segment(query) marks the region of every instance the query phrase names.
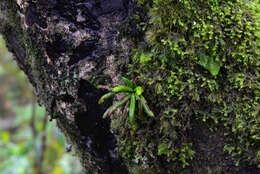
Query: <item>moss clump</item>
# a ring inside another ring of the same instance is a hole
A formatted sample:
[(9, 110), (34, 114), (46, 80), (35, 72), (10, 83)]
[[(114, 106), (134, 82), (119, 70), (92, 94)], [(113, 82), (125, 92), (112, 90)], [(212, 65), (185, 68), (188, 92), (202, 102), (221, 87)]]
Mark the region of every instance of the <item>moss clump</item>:
[[(128, 124), (123, 113), (121, 117), (115, 117), (113, 121), (113, 127), (120, 132), (119, 141), (121, 155), (127, 160), (130, 167), (141, 166), (143, 172), (152, 169), (164, 169), (169, 173), (179, 172), (191, 168), (196, 171), (217, 173), (221, 169), (225, 174), (236, 171), (235, 166), (260, 166), (259, 152), (260, 138), (259, 97), (260, 85), (260, 61), (259, 12), (255, 1), (229, 0), (209, 0), (205, 1), (199, 0), (192, 1), (188, 0), (152, 0), (148, 1), (138, 1), (139, 5), (149, 11), (149, 21), (145, 25), (146, 30), (145, 43), (141, 45), (135, 50), (133, 63), (129, 67), (129, 73), (145, 90), (144, 96), (148, 99), (149, 105), (156, 114), (155, 119), (139, 119), (134, 131)], [(226, 158), (232, 160), (233, 169), (228, 170), (221, 161)], [(205, 151), (211, 153), (206, 155)]]

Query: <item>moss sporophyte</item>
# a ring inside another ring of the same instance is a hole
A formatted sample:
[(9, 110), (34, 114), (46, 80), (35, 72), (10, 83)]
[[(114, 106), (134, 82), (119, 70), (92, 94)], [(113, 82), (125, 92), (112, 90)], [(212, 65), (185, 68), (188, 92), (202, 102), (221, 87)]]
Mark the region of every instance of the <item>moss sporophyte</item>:
[(111, 116), (114, 111), (120, 107), (121, 107), (128, 103), (129, 99), (130, 100), (129, 111), (129, 119), (131, 123), (134, 123), (134, 119), (136, 104), (138, 102), (137, 108), (139, 111), (139, 113), (143, 111), (144, 110), (147, 115), (151, 117), (154, 117), (154, 114), (150, 109), (145, 98), (142, 96), (143, 90), (141, 86), (135, 86), (133, 82), (130, 80), (124, 77), (122, 77), (122, 79), (126, 86), (120, 85), (115, 87), (106, 94), (101, 97), (98, 103), (100, 104), (104, 102), (104, 100), (105, 100), (114, 96), (119, 93), (124, 93), (125, 95), (121, 101), (119, 101), (113, 105), (108, 108), (103, 115), (103, 118), (108, 118), (106, 117)]

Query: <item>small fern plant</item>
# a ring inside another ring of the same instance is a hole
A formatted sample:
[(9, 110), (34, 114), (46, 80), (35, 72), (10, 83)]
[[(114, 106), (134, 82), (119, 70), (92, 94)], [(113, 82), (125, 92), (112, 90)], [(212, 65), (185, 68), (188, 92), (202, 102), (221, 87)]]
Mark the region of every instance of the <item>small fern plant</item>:
[(130, 123), (134, 123), (134, 119), (136, 104), (138, 102), (137, 110), (138, 108), (140, 114), (144, 110), (147, 115), (151, 117), (154, 117), (154, 114), (150, 109), (145, 98), (142, 96), (143, 90), (141, 86), (135, 86), (133, 82), (130, 80), (124, 77), (122, 77), (122, 79), (126, 86), (120, 85), (113, 88), (110, 92), (106, 94), (101, 97), (98, 103), (100, 104), (104, 102), (104, 100), (105, 100), (114, 96), (119, 93), (124, 93), (125, 95), (121, 101), (119, 101), (113, 105), (108, 108), (103, 115), (103, 118), (108, 118), (106, 117), (111, 116), (114, 111), (120, 107), (122, 107), (126, 104), (127, 104), (130, 99), (129, 112), (129, 117)]

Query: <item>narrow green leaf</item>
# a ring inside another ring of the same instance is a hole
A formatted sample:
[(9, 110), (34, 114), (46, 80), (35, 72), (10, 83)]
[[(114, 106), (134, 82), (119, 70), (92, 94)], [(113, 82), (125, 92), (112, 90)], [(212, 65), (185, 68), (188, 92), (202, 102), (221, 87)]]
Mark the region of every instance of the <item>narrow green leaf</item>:
[(138, 114), (141, 116), (143, 113), (143, 109), (141, 101), (138, 99), (138, 98), (137, 96), (138, 104)]
[(137, 96), (140, 96), (143, 92), (143, 90), (141, 86), (137, 86), (135, 89), (135, 92)]
[(112, 91), (117, 93), (118, 92), (133, 92), (133, 89), (129, 87), (120, 85), (121, 86), (117, 86), (112, 89)]
[[(109, 113), (110, 109), (108, 108), (103, 115), (103, 117), (104, 119), (108, 117), (109, 115)], [(111, 107), (112, 107), (112, 106), (111, 105)]]
[(120, 101), (113, 105), (108, 108), (103, 115), (103, 118), (105, 118), (109, 116), (111, 116), (112, 113), (117, 109), (122, 106), (129, 100), (131, 96), (129, 95), (127, 96), (121, 101)]
[(135, 98), (135, 94), (132, 94), (131, 97), (131, 99), (129, 111), (129, 118), (131, 123), (134, 123), (134, 117), (135, 105), (136, 99)]
[(110, 92), (104, 95), (99, 99), (98, 104), (102, 104), (104, 101), (105, 100), (109, 98), (114, 96), (116, 94), (114, 92)]
[(140, 96), (140, 100), (143, 107), (148, 116), (153, 117), (154, 117), (154, 113), (152, 112), (147, 104), (147, 102), (143, 96)]
[(123, 82), (128, 86), (133, 89), (134, 89), (135, 86), (132, 81), (125, 77), (122, 77)]

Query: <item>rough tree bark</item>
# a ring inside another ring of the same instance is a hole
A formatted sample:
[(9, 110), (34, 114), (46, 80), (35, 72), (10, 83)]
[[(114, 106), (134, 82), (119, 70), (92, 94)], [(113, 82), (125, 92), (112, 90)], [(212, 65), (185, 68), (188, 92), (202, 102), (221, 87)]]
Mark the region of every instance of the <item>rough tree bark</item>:
[[(71, 142), (77, 154), (81, 160), (82, 165), (86, 173), (93, 174), (122, 174), (133, 173), (118, 154), (117, 142), (116, 137), (110, 130), (110, 119), (105, 120), (101, 118), (103, 113), (112, 103), (112, 100), (108, 101), (101, 105), (98, 105), (98, 99), (107, 91), (102, 89), (98, 89), (97, 86), (106, 84), (109, 88), (119, 83), (121, 74), (125, 72), (125, 68), (131, 60), (131, 50), (135, 45), (135, 43), (125, 38), (119, 38), (119, 27), (124, 24), (125, 19), (132, 14), (135, 7), (134, 3), (129, 0), (91, 0), (87, 1), (83, 0), (0, 0), (0, 33), (2, 33), (9, 49), (14, 55), (14, 57), (19, 66), (26, 74), (34, 88), (38, 98), (38, 102), (45, 106), (52, 119), (56, 119), (58, 127), (62, 130), (69, 142)], [(230, 158), (224, 155), (218, 159), (224, 159), (225, 165), (229, 165), (228, 161)], [(208, 162), (206, 156), (201, 163), (197, 162), (198, 168)], [(184, 173), (196, 173), (200, 170), (185, 170)], [(207, 142), (206, 137), (205, 142), (212, 146), (215, 142)], [(164, 168), (170, 167), (165, 165)]]
[(58, 127), (62, 130), (67, 138), (73, 145), (77, 153), (81, 160), (82, 166), (86, 169), (86, 173), (128, 173), (127, 169), (117, 153), (115, 136), (110, 131), (110, 124), (109, 120), (103, 120), (101, 116), (104, 111), (111, 102), (111, 101), (99, 106), (97, 102), (100, 97), (106, 91), (97, 89), (94, 85), (112, 79), (106, 84), (117, 83), (120, 73), (117, 73), (117, 63), (119, 59), (124, 61), (120, 63), (127, 63), (128, 59), (127, 41), (117, 41), (118, 29), (128, 14), (132, 4), (126, 0), (115, 0), (86, 2), (82, 1), (46, 0), (32, 1), (0, 0), (0, 17), (1, 21), (0, 30), (6, 41), (8, 48), (13, 54), (20, 68), (25, 72), (34, 88), (40, 103), (45, 106), (52, 118), (57, 118)]

